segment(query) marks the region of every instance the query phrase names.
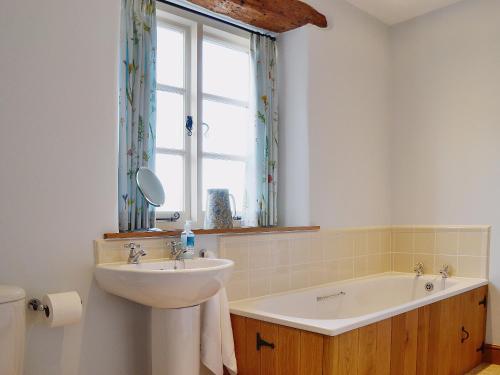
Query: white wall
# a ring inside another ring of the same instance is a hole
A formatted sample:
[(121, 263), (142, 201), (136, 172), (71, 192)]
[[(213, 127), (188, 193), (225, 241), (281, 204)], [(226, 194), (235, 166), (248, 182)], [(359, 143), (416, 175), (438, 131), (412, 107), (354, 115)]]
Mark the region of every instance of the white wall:
[(309, 114), (309, 33), (303, 28), (286, 33), (278, 38), (278, 58), (279, 116), (280, 120), (279, 135), (279, 181), (278, 186), (279, 192), (278, 217), (281, 225), (291, 226), (309, 224), (310, 220), (309, 177), (309, 142), (308, 128)]
[(393, 128), (392, 150), (393, 222), (399, 224), (493, 224), (491, 247), (490, 273), (492, 302), (490, 306), (487, 342), (500, 344), (500, 276), (498, 247), (500, 243), (500, 3), (496, 0), (468, 0), (397, 26), (391, 30), (391, 42), (393, 70), (392, 82)]
[(327, 15), (330, 25), (328, 30), (306, 27), (281, 36), (280, 94), (281, 141), (280, 188), (281, 219), (284, 224), (319, 224), (325, 227), (379, 224), (493, 224), (490, 270), (492, 302), (488, 322), (488, 342), (500, 344), (500, 320), (493, 318), (500, 315), (500, 270), (495, 266), (500, 260), (496, 247), (500, 242), (500, 234), (495, 228), (500, 226), (500, 111), (500, 3), (496, 0), (469, 0), (389, 28), (343, 1), (309, 0), (311, 4)]
[(281, 153), (280, 176), (281, 218), (285, 224), (319, 224), (326, 227), (339, 226), (381, 225), (390, 224), (389, 137), (389, 31), (388, 27), (342, 0), (310, 0), (310, 4), (327, 16), (330, 27), (324, 30), (309, 26), (283, 35), (280, 39), (281, 46), (280, 55), (280, 140)]
[(146, 350), (146, 309), (102, 292), (93, 281), (93, 241), (105, 232), (117, 230), (116, 203), (117, 79), (120, 1), (87, 0), (83, 1), (20, 1), (2, 1), (0, 8), (0, 225), (0, 283), (16, 284), (26, 289), (28, 296), (40, 296), (47, 292), (78, 290), (83, 298), (85, 313), (81, 325), (54, 329), (30, 325), (28, 331), (25, 375), (106, 375), (143, 374), (147, 367)]

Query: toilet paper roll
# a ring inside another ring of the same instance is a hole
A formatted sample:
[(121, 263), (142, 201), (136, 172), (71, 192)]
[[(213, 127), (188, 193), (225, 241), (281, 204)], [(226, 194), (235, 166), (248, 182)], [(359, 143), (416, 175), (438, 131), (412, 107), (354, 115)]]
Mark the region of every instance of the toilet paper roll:
[(51, 327), (58, 327), (77, 323), (80, 321), (82, 313), (82, 303), (79, 295), (75, 290), (70, 292), (48, 294), (42, 297), (42, 302), (45, 307), (45, 314), (47, 318), (48, 325)]

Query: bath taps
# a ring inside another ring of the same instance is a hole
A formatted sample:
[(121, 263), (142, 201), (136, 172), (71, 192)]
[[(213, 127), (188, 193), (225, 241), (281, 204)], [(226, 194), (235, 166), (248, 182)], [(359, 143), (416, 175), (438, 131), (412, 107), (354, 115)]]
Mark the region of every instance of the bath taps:
[(417, 277), (419, 277), (423, 275), (424, 273), (424, 264), (422, 262), (418, 262), (414, 267), (414, 272), (415, 272)]
[(130, 250), (127, 262), (129, 264), (138, 264), (140, 259), (140, 257), (147, 255), (146, 251), (142, 249), (135, 251), (140, 248), (140, 244), (136, 244), (132, 242), (133, 243), (125, 244), (124, 246), (125, 248), (129, 248)]
[(449, 265), (445, 264), (443, 264), (439, 272), (442, 276), (443, 279), (449, 278)]
[(182, 244), (181, 242), (171, 241), (170, 244), (171, 251), (170, 254), (172, 259), (176, 260), (180, 260), (180, 258), (186, 251), (186, 250), (182, 248)]

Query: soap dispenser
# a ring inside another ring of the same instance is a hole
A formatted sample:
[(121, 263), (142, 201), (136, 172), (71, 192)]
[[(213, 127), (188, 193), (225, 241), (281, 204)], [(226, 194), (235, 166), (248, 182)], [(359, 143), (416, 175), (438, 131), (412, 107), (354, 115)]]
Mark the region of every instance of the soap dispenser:
[(182, 246), (185, 251), (182, 256), (182, 258), (187, 259), (191, 259), (194, 257), (195, 237), (194, 233), (192, 231), (192, 222), (188, 220), (185, 223), (184, 229), (182, 233), (181, 234), (181, 240)]

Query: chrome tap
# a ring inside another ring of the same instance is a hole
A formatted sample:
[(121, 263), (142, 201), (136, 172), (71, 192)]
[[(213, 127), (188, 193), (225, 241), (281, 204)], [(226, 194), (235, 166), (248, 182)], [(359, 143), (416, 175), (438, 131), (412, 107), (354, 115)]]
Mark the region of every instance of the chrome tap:
[(414, 272), (415, 272), (417, 277), (419, 277), (423, 275), (424, 273), (424, 264), (422, 262), (418, 262), (414, 267)]
[[(140, 257), (147, 255), (147, 253), (145, 250), (141, 249), (140, 248), (140, 244), (138, 244), (131, 242), (133, 243), (125, 244), (124, 246), (125, 248), (129, 248), (130, 249), (129, 256), (127, 262), (129, 264), (138, 264), (140, 259)], [(140, 249), (140, 250), (135, 251), (137, 250), (135, 249)]]
[(186, 250), (182, 248), (182, 244), (181, 242), (171, 241), (170, 244), (170, 250), (171, 248), (170, 254), (172, 259), (176, 260), (180, 260), (182, 255), (186, 252)]
[(449, 278), (449, 265), (445, 264), (443, 264), (439, 272), (442, 276), (443, 279)]

